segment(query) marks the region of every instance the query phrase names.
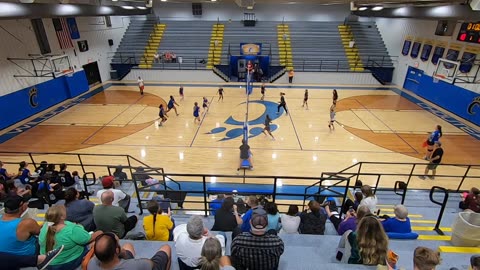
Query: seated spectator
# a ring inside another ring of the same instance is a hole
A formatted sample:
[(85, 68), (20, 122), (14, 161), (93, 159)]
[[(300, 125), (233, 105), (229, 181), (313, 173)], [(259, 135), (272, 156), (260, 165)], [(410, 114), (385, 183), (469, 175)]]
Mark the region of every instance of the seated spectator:
[(10, 196), (16, 196), (14, 195), (23, 196), (30, 196), (31, 194), (31, 190), (19, 187), (16, 186), (14, 180), (7, 180), (5, 186), (4, 185), (5, 191), (5, 193), (7, 197)]
[[(204, 242), (211, 236), (207, 228), (205, 228), (202, 218), (199, 216), (192, 216), (186, 225), (184, 224), (177, 226), (174, 230), (174, 238), (178, 261), (180, 265), (180, 269), (184, 269), (184, 266), (197, 268), (200, 264), (201, 252)], [(221, 235), (214, 236), (219, 240), (222, 247), (222, 254), (224, 254), (225, 242), (225, 237)]]
[(64, 199), (65, 195), (60, 184), (58, 183), (51, 183), (51, 181), (47, 179), (47, 173), (44, 177), (44, 179), (39, 182), (36, 196), (45, 200), (45, 203), (47, 203), (50, 205), (55, 203), (60, 200)]
[(160, 61), (160, 54), (159, 56), (158, 52), (155, 52), (153, 56), (154, 60), (155, 63), (159, 63)]
[(373, 193), (373, 191), (371, 187), (367, 185), (365, 185), (361, 187), (361, 190), (364, 197), (361, 201), (359, 205), (360, 206), (364, 205), (368, 207), (371, 213), (375, 215), (378, 214), (377, 211), (377, 198)]
[(60, 180), (57, 178), (58, 174), (58, 172), (56, 169), (56, 168), (55, 164), (48, 164), (47, 167), (46, 172), (45, 170), (44, 178), (48, 180), (52, 183), (56, 183), (61, 184)]
[(259, 202), (257, 197), (253, 195), (250, 195), (247, 200), (247, 205), (251, 208), (243, 215), (242, 220), (241, 231), (244, 232), (249, 232), (250, 230), (250, 221), (249, 223), (253, 210), (260, 207), (261, 208), (263, 207), (259, 206)]
[(385, 232), (404, 233), (411, 233), (411, 226), (410, 221), (408, 217), (408, 211), (406, 207), (403, 205), (399, 204), (394, 207), (394, 211), (395, 217), (393, 218), (389, 218), (382, 221), (383, 229), (384, 227)]
[(151, 215), (144, 217), (143, 221), (143, 225), (146, 235), (146, 240), (161, 241), (169, 241), (170, 230), (172, 230), (174, 225), (171, 219), (171, 212), (169, 207), (166, 215), (162, 215), (163, 211), (156, 200), (152, 200), (147, 203), (147, 208)]
[(388, 238), (381, 224), (374, 215), (367, 215), (360, 220), (357, 227), (357, 231), (351, 232), (348, 236), (348, 241), (351, 247), (350, 256), (348, 260), (348, 264), (381, 265), (386, 265), (388, 246)]
[(233, 231), (239, 229), (238, 225), (240, 225), (244, 222), (237, 211), (237, 205), (235, 205), (232, 197), (226, 197), (223, 202), (221, 208), (216, 211), (214, 224), (211, 231)]
[(67, 216), (67, 220), (71, 222), (80, 224), (88, 231), (94, 231), (96, 228), (93, 218), (93, 211), (95, 204), (89, 200), (83, 199), (79, 199), (80, 193), (74, 188), (69, 188), (65, 193), (65, 204)]
[(280, 258), (284, 251), (284, 244), (282, 240), (279, 236), (272, 234), (268, 234), (266, 230), (268, 226), (268, 219), (266, 211), (261, 208), (257, 208), (252, 211), (251, 219), (249, 220), (251, 231), (249, 232), (243, 232), (234, 238), (231, 245), (231, 256), (234, 267), (239, 270), (245, 269), (268, 270), (277, 269)]
[(2, 263), (0, 269), (13, 270), (19, 270), (20, 268), (35, 267), (40, 270), (46, 269), (49, 264), (63, 251), (64, 245), (59, 248), (49, 252), (45, 255), (32, 255), (26, 256), (7, 253), (0, 252), (0, 260)]
[(480, 191), (478, 188), (472, 187), (469, 193), (462, 196), (462, 200), (459, 204), (459, 208), (464, 209), (462, 210), (467, 210), (467, 209), (477, 213), (480, 213)]
[(222, 248), (219, 240), (215, 238), (206, 239), (202, 248), (200, 261), (200, 265), (202, 265), (201, 270), (212, 270), (216, 269), (223, 270), (236, 270), (232, 266), (229, 256), (222, 256)]
[(67, 221), (66, 221), (66, 208), (62, 205), (52, 205), (47, 211), (45, 217), (45, 222), (42, 227), (39, 235), (40, 251), (41, 254), (45, 254), (64, 245), (64, 248), (61, 254), (50, 263), (49, 270), (68, 270), (75, 269), (81, 265), (83, 258), (88, 251), (87, 244), (95, 239), (95, 238), (103, 232), (98, 231), (91, 235), (80, 225)]
[(57, 182), (59, 183), (65, 188), (73, 187), (75, 185), (75, 181), (70, 172), (68, 171), (67, 170), (67, 166), (64, 162), (63, 164), (60, 164), (60, 172), (58, 172), (57, 176), (58, 180)]
[(19, 167), (18, 174), (15, 180), (15, 186), (21, 188), (25, 188), (29, 183), (32, 176), (29, 169), (28, 168), (28, 163), (24, 161), (23, 161), (19, 163)]
[(312, 234), (323, 235), (325, 230), (325, 224), (327, 219), (327, 215), (324, 209), (320, 207), (320, 204), (316, 201), (313, 200), (308, 203), (307, 209), (300, 215), (301, 221), (299, 229), (301, 234)]
[(14, 195), (7, 198), (4, 204), (4, 214), (0, 220), (0, 245), (0, 252), (12, 254), (19, 256), (37, 256), (37, 240), (36, 236), (38, 236), (40, 232), (40, 227), (34, 219), (28, 218), (22, 218), (22, 214), (27, 210), (28, 206), (27, 203), (29, 198)]
[(216, 199), (215, 199), (211, 201), (209, 206), (211, 210), (210, 211), (212, 216), (215, 216), (216, 211), (221, 208), (223, 201), (225, 197), (225, 195), (223, 194), (218, 194)]
[(114, 198), (114, 193), (110, 190), (106, 190), (108, 191), (103, 192), (101, 198), (101, 204), (94, 207), (93, 213), (94, 221), (98, 230), (105, 232), (112, 232), (116, 234), (119, 238), (124, 238), (128, 232), (135, 228), (137, 221), (137, 217), (134, 215), (127, 218), (127, 217), (124, 211), (121, 207), (115, 206), (112, 205)]
[(103, 233), (95, 239), (94, 250), (95, 256), (89, 261), (87, 269), (90, 270), (101, 270), (106, 269), (119, 270), (124, 269), (133, 270), (138, 269), (169, 270), (171, 265), (171, 250), (170, 246), (166, 245), (161, 246), (160, 248), (152, 258), (148, 259), (135, 259), (135, 251), (133, 245), (129, 243), (125, 244), (121, 247), (120, 246), (119, 240), (116, 235), (109, 233)]
[(414, 270), (435, 270), (437, 265), (439, 265), (441, 261), (440, 257), (440, 253), (425, 247), (417, 247), (414, 252), (414, 256), (413, 260), (414, 264)]
[(267, 212), (268, 222), (267, 232), (274, 233), (276, 234), (280, 229), (281, 227), (280, 219), (280, 215), (276, 204), (272, 202), (267, 202), (265, 205), (265, 211)]
[(97, 198), (101, 198), (102, 194), (106, 191), (108, 190), (112, 192), (114, 194), (114, 198), (113, 205), (122, 207), (127, 214), (130, 203), (130, 199), (131, 200), (130, 196), (125, 193), (121, 190), (117, 189), (114, 189), (114, 177), (112, 176), (104, 176), (102, 180), (102, 184), (103, 188), (97, 192)]
[(470, 260), (470, 262), (472, 270), (480, 270), (480, 255), (473, 255)]
[(151, 178), (147, 173), (146, 175), (144, 168), (142, 167), (138, 167), (135, 172), (134, 174), (134, 178), (136, 181), (140, 181), (143, 186), (147, 186), (146, 180)]
[(115, 181), (119, 182), (120, 186), (122, 183), (122, 182), (128, 180), (128, 177), (126, 173), (122, 171), (122, 166), (118, 165), (120, 166), (117, 166), (113, 174)]
[(358, 191), (354, 194), (355, 201), (353, 201), (349, 199), (346, 200), (342, 207), (342, 213), (345, 214), (350, 210), (350, 206), (351, 207), (356, 211), (357, 211), (359, 205), (363, 198), (363, 196), (362, 192)]
[(48, 166), (48, 162), (46, 161), (41, 161), (40, 165), (35, 169), (35, 171), (38, 175), (40, 177), (44, 176), (44, 175), (46, 172)]
[(171, 58), (173, 63), (176, 63), (177, 61), (177, 57), (175, 53), (171, 53)]
[(3, 180), (6, 181), (11, 179), (15, 176), (11, 174), (7, 172), (8, 171), (4, 168), (3, 167), (4, 165), (2, 161), (0, 161), (0, 177), (3, 177)]
[(241, 215), (245, 214), (248, 210), (247, 208), (247, 204), (244, 202), (242, 198), (238, 198), (235, 203), (236, 207), (237, 205), (237, 210), (240, 215)]
[(298, 216), (298, 206), (294, 205), (290, 205), (287, 214), (282, 214), (280, 218), (281, 220), (282, 227), (280, 231), (280, 233), (293, 234), (299, 234), (298, 230), (301, 220), (300, 216)]
[(349, 212), (348, 210), (344, 220), (342, 220), (335, 215), (335, 213), (331, 212), (328, 204), (325, 209), (330, 220), (334, 226), (337, 231), (339, 235), (342, 235), (349, 230), (355, 231), (357, 226), (358, 221), (362, 219), (366, 214), (371, 214), (367, 206), (359, 206), (356, 212), (353, 208), (353, 206)]

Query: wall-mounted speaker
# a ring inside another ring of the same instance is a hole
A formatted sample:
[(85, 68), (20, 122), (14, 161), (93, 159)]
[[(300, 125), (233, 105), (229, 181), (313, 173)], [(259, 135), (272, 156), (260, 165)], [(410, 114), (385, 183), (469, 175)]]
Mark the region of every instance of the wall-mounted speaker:
[(107, 27), (112, 27), (111, 17), (109, 16), (105, 16), (105, 22)]
[(202, 4), (200, 3), (192, 3), (192, 14), (195, 16), (201, 16), (203, 12), (202, 9)]
[(435, 35), (442, 36), (452, 36), (456, 25), (456, 21), (443, 20), (439, 20), (436, 28)]
[(108, 42), (109, 46), (113, 46), (114, 44), (113, 40), (112, 39), (108, 39)]

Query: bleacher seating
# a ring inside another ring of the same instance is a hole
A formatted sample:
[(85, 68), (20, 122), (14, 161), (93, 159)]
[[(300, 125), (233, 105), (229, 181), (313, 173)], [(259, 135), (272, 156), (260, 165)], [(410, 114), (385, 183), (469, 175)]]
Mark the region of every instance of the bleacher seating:
[(130, 23), (112, 59), (111, 63), (139, 63), (143, 55), (151, 33), (154, 28), (154, 25), (157, 24), (157, 17), (150, 15), (148, 16), (135, 16), (130, 19)]
[(353, 34), (355, 40), (355, 44), (358, 49), (364, 66), (369, 66), (373, 65), (372, 60), (378, 64), (385, 67), (393, 67), (393, 63), (391, 58), (388, 52), (382, 37), (375, 23), (376, 22), (347, 22)]
[[(201, 60), (207, 60), (209, 51), (212, 26), (217, 22), (209, 21), (197, 21), (193, 22), (189, 21), (163, 21), (161, 22), (167, 25), (158, 51), (161, 56), (163, 52), (172, 52), (176, 54), (177, 58), (177, 63), (154, 63), (152, 68), (175, 69), (201, 69), (206, 68), (206, 63), (200, 63)], [(181, 56), (183, 62), (178, 61)]]
[(338, 25), (342, 22), (306, 22), (297, 21), (288, 23), (290, 26), (290, 33), (293, 58), (293, 65), (295, 70), (300, 71), (320, 71), (320, 65), (322, 71), (336, 71), (338, 66), (338, 71), (350, 71), (349, 65), (338, 29)]
[(262, 55), (270, 55), (271, 65), (280, 65), (277, 35), (277, 28), (278, 22), (258, 21), (255, 27), (245, 27), (240, 21), (226, 22), (225, 27), (223, 43), (223, 47), (221, 61), (222, 64), (229, 64), (229, 45), (230, 47), (230, 51), (232, 55), (240, 55), (240, 43), (262, 43)]

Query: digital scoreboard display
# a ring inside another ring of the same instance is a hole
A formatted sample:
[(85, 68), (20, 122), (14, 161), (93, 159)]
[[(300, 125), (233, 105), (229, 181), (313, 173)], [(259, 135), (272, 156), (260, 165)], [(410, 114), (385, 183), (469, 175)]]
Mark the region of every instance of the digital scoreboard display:
[(480, 44), (480, 22), (475, 22), (477, 23), (468, 22), (470, 23), (462, 23), (460, 30), (458, 34), (457, 39), (459, 41), (473, 43)]

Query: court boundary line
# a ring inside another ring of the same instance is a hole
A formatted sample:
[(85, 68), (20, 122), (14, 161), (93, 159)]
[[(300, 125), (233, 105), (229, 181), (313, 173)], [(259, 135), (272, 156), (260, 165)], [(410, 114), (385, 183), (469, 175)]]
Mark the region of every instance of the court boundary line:
[[(300, 139), (293, 120), (292, 118), (291, 111), (292, 113), (291, 109), (289, 114), (288, 112), (287, 114), (292, 124), (292, 126), (300, 148), (300, 151), (303, 151), (303, 147), (301, 143)], [(287, 107), (288, 109), (288, 106)]]
[(195, 133), (189, 146), (186, 147), (192, 148), (193, 145), (199, 132), (205, 118), (206, 118), (207, 114), (209, 111), (210, 107), (213, 102), (213, 98), (215, 97), (215, 95), (211, 97), (210, 101), (206, 110), (204, 113), (202, 118), (199, 124), (196, 132)]

